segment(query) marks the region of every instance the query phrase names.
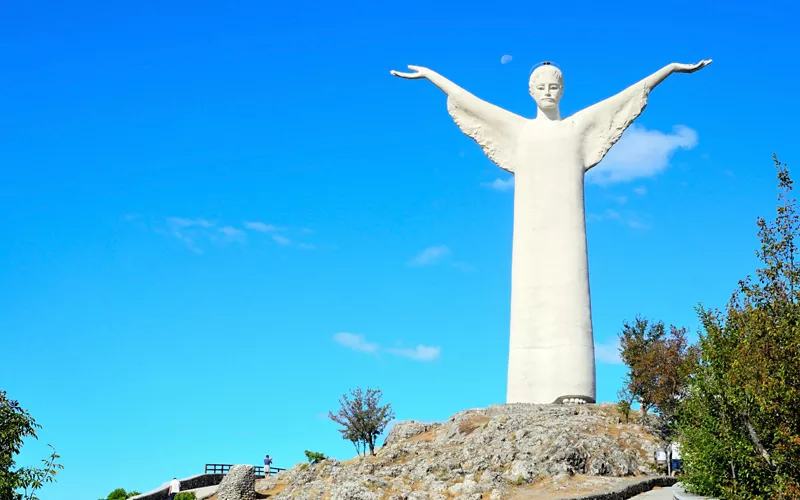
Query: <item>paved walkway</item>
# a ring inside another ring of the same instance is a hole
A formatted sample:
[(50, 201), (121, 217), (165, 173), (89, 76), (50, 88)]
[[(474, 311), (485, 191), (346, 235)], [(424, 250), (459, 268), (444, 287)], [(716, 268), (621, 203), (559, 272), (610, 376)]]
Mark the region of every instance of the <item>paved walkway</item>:
[(648, 492), (640, 494), (636, 496), (631, 498), (631, 500), (673, 500), (673, 488), (657, 488)]

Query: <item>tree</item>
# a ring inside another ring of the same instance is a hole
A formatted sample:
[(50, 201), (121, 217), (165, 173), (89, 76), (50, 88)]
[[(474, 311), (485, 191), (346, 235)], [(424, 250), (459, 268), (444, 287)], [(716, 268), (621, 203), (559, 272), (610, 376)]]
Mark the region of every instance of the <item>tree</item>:
[(117, 488), (108, 494), (107, 498), (102, 498), (98, 500), (125, 500), (132, 497), (141, 494), (137, 491), (132, 491), (128, 492), (123, 488)]
[(305, 450), (305, 454), (309, 462), (310, 463), (315, 464), (321, 462), (321, 461), (326, 459), (325, 455), (322, 453), (318, 452), (314, 452), (307, 450)]
[(757, 223), (761, 247), (756, 253), (762, 263), (755, 280), (750, 277), (740, 281), (724, 312), (697, 307), (703, 329), (700, 339), (700, 357), (690, 384), (688, 396), (679, 413), (679, 428), (683, 435), (682, 448), (685, 470), (684, 482), (695, 492), (727, 499), (800, 499), (800, 337), (800, 270), (797, 265), (797, 239), (800, 234), (800, 226), (788, 168), (773, 156), (777, 173), (779, 193), (776, 220), (770, 223), (759, 217)]
[(32, 437), (37, 440), (36, 430), (42, 428), (35, 421), (28, 411), (24, 410), (17, 401), (8, 398), (6, 391), (0, 390), (0, 500), (38, 500), (34, 493), (46, 483), (54, 482), (57, 472), (64, 467), (56, 461), (60, 458), (51, 445), (52, 453), (48, 458), (42, 460), (44, 468), (23, 467), (15, 469), (15, 456), (19, 454), (25, 437)]
[(365, 393), (360, 387), (350, 391), (351, 399), (345, 393), (339, 401), (340, 407), (337, 413), (329, 412), (329, 418), (343, 427), (339, 431), (344, 439), (350, 440), (356, 446), (357, 452), (361, 454), (361, 447), (362, 443), (365, 455), (368, 447), (371, 454), (375, 455), (375, 443), (390, 421), (395, 417), (390, 404), (380, 406), (380, 400), (382, 396), (380, 389), (367, 389)]
[(686, 396), (691, 372), (696, 363), (698, 347), (689, 345), (686, 329), (672, 326), (667, 330), (663, 322), (650, 323), (647, 319), (636, 316), (634, 323), (624, 322), (620, 338), (620, 356), (629, 369), (628, 374), (622, 389), (618, 395), (620, 399), (618, 407), (626, 417), (634, 401), (638, 401), (643, 415), (651, 409), (653, 409), (666, 436), (671, 435), (679, 405)]

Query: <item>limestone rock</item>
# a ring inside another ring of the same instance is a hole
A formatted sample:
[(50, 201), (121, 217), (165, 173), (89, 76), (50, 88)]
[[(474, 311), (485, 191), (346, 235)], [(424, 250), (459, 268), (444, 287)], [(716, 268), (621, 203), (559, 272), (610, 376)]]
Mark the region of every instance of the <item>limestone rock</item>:
[(256, 496), (255, 489), (255, 482), (254, 467), (251, 465), (236, 465), (231, 467), (228, 473), (223, 479), (218, 488), (217, 493), (218, 500), (255, 500)]
[(423, 433), (430, 429), (432, 425), (411, 420), (413, 421), (406, 421), (395, 424), (392, 428), (384, 442), (384, 446), (395, 442), (413, 437)]
[(507, 491), (518, 486), (546, 484), (566, 493), (576, 479), (591, 480), (592, 486), (605, 487), (627, 478), (649, 475), (658, 437), (645, 426), (634, 423), (621, 424), (614, 405), (583, 405), (579, 407), (559, 405), (511, 404), (459, 412), (443, 423), (429, 424), (413, 421), (396, 424), (375, 457), (369, 456), (341, 462), (333, 459), (324, 460), (317, 464), (302, 463), (259, 484), (259, 492), (275, 488), (271, 498), (320, 498), (366, 500), (387, 498), (396, 500), (504, 498)]

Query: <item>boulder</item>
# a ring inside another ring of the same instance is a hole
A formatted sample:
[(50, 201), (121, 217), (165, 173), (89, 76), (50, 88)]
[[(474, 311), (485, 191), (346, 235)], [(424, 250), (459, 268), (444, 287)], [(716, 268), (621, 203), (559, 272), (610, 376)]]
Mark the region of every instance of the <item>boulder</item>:
[(236, 465), (231, 467), (228, 473), (221, 482), (217, 491), (217, 496), (218, 500), (256, 500), (254, 466), (250, 465)]

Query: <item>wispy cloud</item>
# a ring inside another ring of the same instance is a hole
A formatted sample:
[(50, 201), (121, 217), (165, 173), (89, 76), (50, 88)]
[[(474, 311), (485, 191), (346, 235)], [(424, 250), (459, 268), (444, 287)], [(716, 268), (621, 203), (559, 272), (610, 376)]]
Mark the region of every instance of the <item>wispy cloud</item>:
[(192, 227), (209, 228), (215, 226), (215, 223), (201, 218), (194, 218), (196, 219), (177, 217), (171, 217), (167, 219), (168, 223), (175, 226), (187, 228)]
[(491, 182), (482, 183), (483, 186), (498, 191), (503, 192), (513, 190), (515, 185), (515, 179), (513, 176), (506, 179), (498, 178)]
[(451, 255), (450, 249), (444, 245), (440, 245), (438, 246), (432, 246), (425, 249), (410, 261), (408, 265), (415, 266), (424, 266), (436, 264), (440, 262), (445, 258)]
[(244, 226), (246, 229), (253, 230), (259, 232), (273, 232), (281, 229), (271, 224), (267, 224), (262, 222), (248, 222), (244, 222)]
[(334, 335), (333, 340), (338, 344), (351, 349), (355, 351), (375, 355), (381, 353), (385, 353), (418, 361), (428, 362), (438, 360), (441, 353), (441, 348), (437, 346), (432, 346), (418, 345), (413, 348), (384, 348), (376, 343), (368, 342), (364, 335), (342, 332)]
[(625, 211), (624, 213), (611, 209), (607, 209), (600, 213), (587, 213), (587, 222), (593, 222), (614, 221), (630, 228), (640, 230), (649, 229), (650, 225), (639, 215), (631, 211)]
[(628, 201), (628, 196), (622, 195), (619, 196), (613, 195), (608, 198), (621, 205), (626, 204)]
[[(298, 242), (277, 232), (290, 230), (286, 228), (258, 221), (245, 221), (239, 226), (219, 223), (205, 218), (194, 218), (174, 216), (148, 221), (139, 215), (127, 215), (122, 218), (128, 222), (138, 224), (144, 229), (152, 231), (180, 241), (191, 251), (198, 254), (204, 254), (203, 248), (213, 244), (220, 245), (232, 243), (246, 244), (248, 239), (248, 234), (253, 234), (256, 243), (255, 234), (261, 234), (282, 246), (290, 246), (305, 250), (312, 250), (320, 247), (314, 244), (305, 242)], [(312, 231), (303, 228), (293, 230), (299, 235), (309, 235)], [(330, 244), (322, 248), (330, 248)]]
[(587, 173), (587, 181), (603, 185), (629, 181), (634, 179), (654, 176), (668, 168), (671, 157), (679, 149), (690, 150), (698, 144), (698, 133), (691, 128), (681, 125), (676, 125), (671, 133), (665, 133), (655, 130), (649, 130), (642, 126), (634, 124), (625, 132), (620, 140), (609, 152), (604, 160)]
[(606, 364), (621, 364), (622, 362), (619, 351), (620, 346), (619, 342), (619, 338), (616, 338), (606, 343), (595, 343), (595, 357), (598, 362)]
[(434, 361), (440, 358), (441, 347), (436, 347), (419, 345), (414, 348), (389, 348), (385, 351), (398, 356), (409, 358), (418, 361)]
[(470, 272), (474, 270), (474, 267), (464, 262), (455, 262), (451, 264), (451, 267), (458, 269), (465, 272)]
[(241, 241), (245, 239), (246, 233), (242, 230), (235, 228), (231, 226), (225, 226), (218, 229), (218, 232), (228, 239), (233, 240)]
[(502, 65), (503, 64), (506, 64), (512, 61), (512, 56), (507, 54), (502, 56), (500, 61)]
[(367, 342), (364, 336), (345, 332), (334, 334), (334, 341), (341, 345), (356, 351), (367, 353), (376, 353), (379, 349), (379, 345), (374, 343)]
[(647, 194), (647, 188), (643, 186), (640, 186), (633, 189), (634, 193), (640, 196)]
[(284, 236), (277, 234), (273, 234), (272, 237), (273, 241), (274, 241), (279, 244), (284, 246), (288, 246), (292, 244), (292, 240)]

